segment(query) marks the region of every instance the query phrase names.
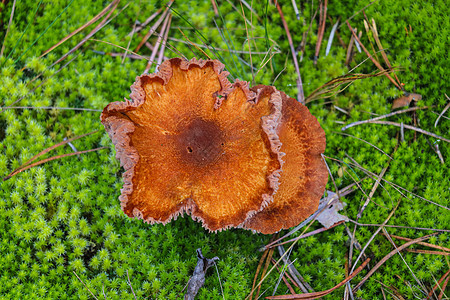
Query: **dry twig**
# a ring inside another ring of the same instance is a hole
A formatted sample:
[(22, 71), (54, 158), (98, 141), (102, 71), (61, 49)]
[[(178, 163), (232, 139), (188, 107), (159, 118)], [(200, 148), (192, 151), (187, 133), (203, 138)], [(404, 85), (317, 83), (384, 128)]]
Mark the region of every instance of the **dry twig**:
[[(433, 234), (428, 235), (418, 238), (406, 243), (392, 251), (377, 263), (366, 275), (353, 289), (353, 292), (355, 292), (361, 288), (361, 287), (373, 273), (375, 273), (378, 268), (386, 262), (386, 261), (397, 253), (415, 243), (424, 241), (428, 239), (433, 236), (437, 235), (437, 233), (433, 233)], [(382, 225), (385, 226), (387, 225)]]

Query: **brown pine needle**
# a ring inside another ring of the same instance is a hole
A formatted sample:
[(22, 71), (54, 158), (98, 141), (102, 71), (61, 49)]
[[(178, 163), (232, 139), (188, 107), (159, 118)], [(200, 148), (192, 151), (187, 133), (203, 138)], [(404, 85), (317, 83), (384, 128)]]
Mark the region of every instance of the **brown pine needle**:
[[(127, 50), (127, 49), (123, 47), (110, 42), (105, 41), (92, 38), (89, 40), (104, 43), (113, 46), (114, 46), (123, 50)], [(145, 59), (148, 60), (147, 58), (136, 53), (132, 51), (128, 50), (128, 52), (132, 53), (132, 54), (137, 56), (141, 58), (141, 59)], [(108, 55), (114, 56), (111, 53)], [(120, 53), (120, 55), (123, 55), (123, 53)], [(107, 54), (106, 52), (105, 54)]]
[[(373, 36), (378, 47), (381, 52), (382, 57), (386, 64), (391, 70), (392, 68), (391, 64), (387, 56), (379, 38), (379, 37), (375, 21), (372, 17), (371, 22), (372, 20), (372, 24), (371, 26), (369, 25), (370, 28), (373, 34)], [(398, 84), (401, 85), (401, 83), (397, 76), (395, 72), (393, 72), (393, 74)]]
[(167, 41), (171, 26), (172, 14), (170, 14), (169, 17), (168, 25), (166, 27), (165, 33), (163, 39), (160, 51), (158, 56), (157, 65), (156, 67), (157, 69), (162, 62), (165, 56), (164, 57), (164, 53), (167, 43)]
[(211, 3), (216, 17), (220, 16), (219, 15), (219, 13), (215, 0), (211, 0)]
[(323, 38), (326, 25), (327, 8), (328, 0), (325, 0), (324, 4), (320, 1), (319, 7), (320, 7), (319, 27), (318, 32), (318, 37), (315, 50), (314, 61), (314, 65), (318, 64), (317, 63)]
[[(424, 242), (420, 242), (416, 244), (418, 244), (424, 246), (426, 246), (432, 248), (437, 249), (448, 252), (450, 253), (450, 248), (448, 248), (432, 244)], [(394, 235), (390, 234), (391, 237), (394, 238), (405, 241), (411, 241), (412, 239), (404, 237)]]
[(168, 31), (170, 24), (171, 17), (172, 15), (171, 14), (167, 14), (163, 24), (162, 26), (153, 50), (144, 72), (144, 73), (148, 73), (157, 54), (162, 42), (163, 38), (166, 34), (166, 31)]
[[(110, 19), (110, 17), (112, 14), (116, 9), (120, 1), (121, 0), (115, 0), (111, 3), (114, 4), (110, 9), (108, 13), (99, 24), (74, 47), (52, 64), (51, 67), (52, 67), (64, 60), (71, 54), (81, 47), (87, 41), (101, 29), (113, 19), (114, 17)], [(128, 5), (127, 5), (121, 10), (125, 9)]]
[[(258, 277), (259, 273), (264, 262), (269, 252), (269, 249), (268, 249), (266, 250), (265, 250), (260, 260), (256, 270), (253, 282), (252, 289), (252, 290), (249, 296), (248, 296), (250, 300), (254, 299), (253, 298), (253, 292), (254, 292), (256, 288), (256, 284)], [(256, 298), (258, 298), (257, 295)]]
[(42, 151), (37, 154), (30, 159), (3, 179), (4, 181), (21, 172), (25, 170), (24, 168), (38, 158), (43, 155), (49, 152), (58, 147), (72, 142), (73, 141), (98, 132), (98, 130), (97, 130), (81, 135), (68, 139), (49, 147)]
[(83, 111), (98, 112), (102, 112), (102, 110), (98, 109), (79, 108), (61, 107), (42, 107), (22, 106), (9, 106), (7, 107), (0, 107), (0, 109), (36, 109), (51, 110), (55, 109), (56, 110), (64, 110)]
[[(277, 269), (280, 273), (280, 275), (282, 279), (288, 288), (291, 293), (291, 294), (295, 294), (295, 291), (289, 283), (286, 278), (286, 277), (295, 285), (296, 285), (295, 281), (293, 279), (289, 274), (290, 273), (286, 273), (285, 270), (280, 269), (280, 268), (277, 264), (276, 266)], [(272, 258), (271, 262), (275, 265), (276, 261)], [(274, 294), (275, 293), (277, 289), (277, 285), (274, 290)], [(298, 286), (295, 287), (299, 288)]]
[[(366, 275), (352, 290), (354, 293), (361, 288), (362, 285), (369, 279), (372, 274), (376, 272), (378, 268), (382, 265), (390, 258), (399, 252), (413, 244), (424, 241), (432, 237), (433, 236), (435, 236), (439, 233), (432, 233), (434, 234), (427, 235), (413, 240), (406, 243), (401, 246), (400, 246), (392, 251), (377, 263)], [(382, 225), (385, 226), (387, 225)]]
[[(362, 48), (363, 50), (366, 54), (380, 71), (385, 71), (385, 69), (381, 66), (379, 62), (373, 58), (373, 57), (361, 42), (360, 40), (353, 29), (350, 25), (348, 21), (346, 21), (347, 24), (354, 37), (354, 38)], [(387, 73), (386, 72), (385, 76), (387, 76), (390, 81), (400, 90), (402, 90), (401, 86)]]
[[(338, 93), (343, 91), (350, 83), (351, 85), (354, 81), (372, 77), (376, 77), (380, 76), (385, 75), (393, 70), (384, 70), (373, 74), (351, 73), (346, 74), (335, 78), (329, 81), (323, 85), (313, 91), (306, 99), (306, 103), (316, 100), (324, 98), (328, 98), (333, 96)], [(347, 86), (342, 89), (338, 90), (337, 89), (347, 84)]]
[(450, 254), (449, 252), (435, 251), (428, 250), (412, 249), (405, 249), (405, 251), (413, 253), (425, 254), (434, 255), (450, 256)]
[[(134, 29), (134, 33), (137, 33), (147, 26), (160, 12), (161, 14), (162, 9), (160, 8), (142, 23), (135, 26), (137, 27)], [(128, 36), (132, 36), (133, 34), (133, 29), (128, 35)]]
[(324, 291), (311, 293), (300, 294), (288, 295), (283, 295), (267, 297), (265, 298), (267, 299), (316, 299), (320, 297), (323, 297), (331, 293), (337, 289), (344, 285), (353, 278), (369, 263), (370, 259), (371, 258), (369, 258), (364, 261), (362, 265), (356, 269), (353, 273), (344, 280), (334, 287), (330, 289)]
[(94, 298), (94, 299), (98, 300), (98, 298), (96, 298), (96, 297), (93, 293), (80, 278), (76, 273), (74, 270), (73, 272), (75, 275), (85, 287), (91, 294)]
[(57, 43), (51, 47), (38, 57), (41, 58), (46, 55), (66, 41), (75, 35), (83, 30), (97, 21), (107, 13), (114, 5), (116, 1), (113, 1), (98, 14), (89, 21), (72, 32)]
[(9, 21), (6, 32), (4, 38), (4, 39), (0, 53), (0, 57), (3, 56), (4, 51), (6, 42), (6, 39), (8, 35), (13, 18), (15, 10), (16, 0), (14, 0)]
[(159, 26), (166, 18), (166, 16), (173, 2), (174, 1), (170, 1), (166, 6), (166, 7), (163, 13), (160, 17), (155, 23), (149, 30), (147, 33), (136, 48), (134, 52), (138, 52), (140, 49), (145, 43), (153, 34)]
[[(450, 268), (439, 280), (432, 289), (429, 293), (426, 299), (430, 299), (430, 298), (442, 282), (442, 281), (446, 280), (446, 283), (448, 283), (448, 278), (450, 278)], [(443, 291), (445, 288), (446, 287), (443, 287)]]
[(98, 148), (75, 152), (51, 157), (31, 164), (19, 169), (17, 169), (14, 171), (9, 175), (3, 178), (3, 182), (18, 174), (33, 167), (43, 164), (47, 162), (55, 160), (66, 157), (82, 154), (100, 150), (109, 148), (107, 147), (100, 147)]
[[(184, 33), (181, 29), (182, 28), (178, 28), (181, 33), (186, 40), (187, 40), (188, 44), (193, 46), (209, 59), (211, 59), (211, 57), (196, 44), (190, 41), (189, 39)], [(207, 47), (208, 49), (210, 48), (208, 47)]]

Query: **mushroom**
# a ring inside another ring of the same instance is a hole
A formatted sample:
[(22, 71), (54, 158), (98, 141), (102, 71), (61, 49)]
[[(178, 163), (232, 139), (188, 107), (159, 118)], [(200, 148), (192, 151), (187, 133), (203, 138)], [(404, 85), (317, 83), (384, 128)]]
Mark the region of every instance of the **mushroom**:
[[(325, 133), (316, 119), (303, 104), (289, 97), (281, 91), (282, 101), (282, 117), (277, 129), (277, 133), (282, 144), (281, 150), (284, 154), (282, 172), (279, 187), (272, 202), (263, 210), (254, 215), (245, 221), (242, 227), (252, 229), (262, 233), (269, 234), (297, 225), (317, 210), (320, 199), (323, 195), (328, 178), (328, 172), (321, 155), (325, 149), (326, 142)], [(258, 86), (252, 89), (257, 90), (268, 87)]]
[(273, 87), (259, 86), (249, 89), (248, 83), (238, 80), (230, 84), (223, 64), (216, 60), (184, 60), (180, 58), (173, 58), (162, 63), (157, 74), (145, 74), (137, 78), (131, 89), (130, 101), (109, 103), (102, 112), (101, 120), (116, 148), (116, 155), (124, 169), (120, 200), (123, 211), (130, 217), (140, 218), (149, 223), (166, 223), (184, 213), (201, 222), (207, 230), (216, 231), (234, 227), (241, 227), (265, 233), (270, 233), (296, 225), (316, 209), (327, 180), (326, 169), (320, 155), (325, 149), (325, 134), (317, 121), (306, 108)]

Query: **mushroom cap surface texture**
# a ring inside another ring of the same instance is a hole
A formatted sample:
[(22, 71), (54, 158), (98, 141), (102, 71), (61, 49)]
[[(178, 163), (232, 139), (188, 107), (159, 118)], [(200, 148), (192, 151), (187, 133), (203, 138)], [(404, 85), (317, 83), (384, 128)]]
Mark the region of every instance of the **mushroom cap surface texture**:
[(238, 80), (230, 84), (223, 64), (216, 60), (203, 60), (174, 58), (161, 63), (158, 73), (140, 75), (131, 87), (130, 101), (109, 103), (102, 112), (101, 121), (116, 148), (116, 155), (125, 171), (123, 175), (123, 186), (120, 197), (122, 209), (128, 216), (140, 218), (149, 223), (166, 223), (184, 213), (202, 222), (203, 226), (212, 232), (233, 227), (251, 229), (268, 234), (296, 225), (316, 210), (328, 178), (327, 170), (321, 155), (325, 149), (325, 134), (317, 120), (306, 107), (273, 87), (260, 85), (249, 89), (248, 83)]

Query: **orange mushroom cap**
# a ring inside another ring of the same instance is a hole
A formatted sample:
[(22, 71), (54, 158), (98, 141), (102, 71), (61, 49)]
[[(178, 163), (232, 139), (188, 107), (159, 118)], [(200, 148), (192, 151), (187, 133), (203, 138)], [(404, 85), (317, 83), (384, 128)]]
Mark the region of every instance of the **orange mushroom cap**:
[(150, 223), (166, 223), (183, 213), (190, 214), (193, 219), (199, 219), (205, 228), (214, 231), (235, 227), (250, 229), (267, 234), (297, 225), (316, 210), (328, 178), (327, 170), (321, 155), (325, 149), (325, 134), (317, 120), (306, 107), (273, 87), (260, 85), (249, 90), (248, 83), (241, 81), (229, 83), (223, 64), (215, 60), (185, 60), (174, 58), (162, 63), (158, 73), (139, 76), (131, 88), (131, 100), (110, 103), (102, 112), (101, 120), (116, 148), (117, 156), (125, 170), (123, 177), (124, 183), (120, 198), (122, 208), (128, 216), (141, 218)]
[[(324, 192), (328, 177), (327, 169), (321, 155), (325, 149), (326, 142), (325, 133), (317, 120), (304, 105), (281, 92), (282, 100), (282, 117), (277, 128), (277, 134), (282, 144), (281, 150), (284, 154), (280, 184), (272, 202), (263, 210), (254, 215), (245, 221), (242, 227), (255, 230), (262, 233), (269, 234), (297, 225), (318, 209), (319, 201)], [(271, 89), (276, 90), (272, 87), (256, 86), (252, 90)]]
[(259, 97), (248, 88), (248, 84), (239, 80), (232, 84), (227, 80), (228, 72), (223, 71), (224, 65), (215, 60), (196, 60), (186, 61), (175, 57), (162, 63), (158, 73), (139, 76), (131, 88), (130, 101), (109, 103), (102, 112), (101, 120), (116, 148), (117, 156), (125, 170), (123, 177), (124, 183), (120, 198), (122, 209), (128, 216), (141, 218), (150, 223), (166, 223), (184, 212), (201, 221), (208, 230), (215, 231), (237, 226), (272, 202), (274, 194), (277, 190), (281, 167), (280, 141), (276, 132), (281, 115), (281, 94)]

